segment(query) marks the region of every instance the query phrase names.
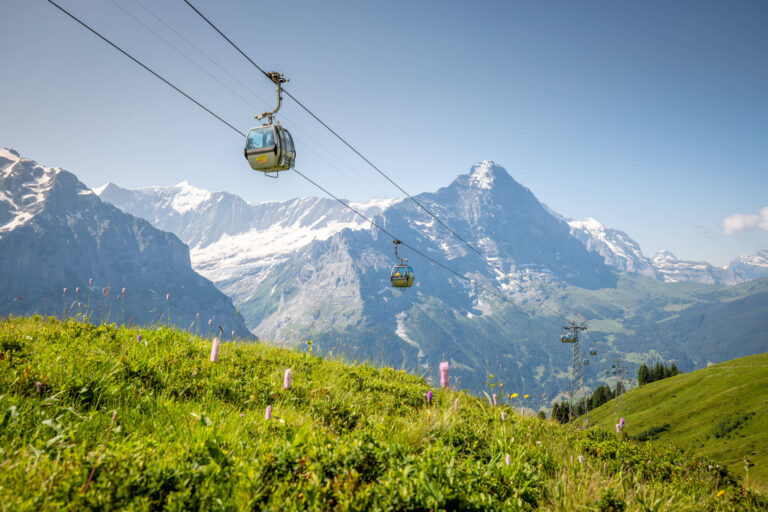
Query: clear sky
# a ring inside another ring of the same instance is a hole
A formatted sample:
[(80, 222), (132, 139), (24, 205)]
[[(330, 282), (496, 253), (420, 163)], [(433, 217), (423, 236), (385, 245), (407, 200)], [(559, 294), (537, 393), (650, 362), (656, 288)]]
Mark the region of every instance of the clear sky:
[[(520, 2), (382, 1), (192, 1), (264, 68), (285, 73), (291, 80), (287, 88), (411, 193), (437, 190), (481, 160), (494, 160), (553, 209), (572, 219), (591, 216), (636, 238), (647, 256), (666, 248), (679, 257), (721, 263), (768, 246), (768, 192), (768, 10), (766, 1)], [(252, 172), (242, 156), (243, 139), (42, 0), (3, 0), (0, 9), (0, 146), (13, 147), (29, 158), (70, 170), (92, 187), (109, 181), (131, 188), (188, 182), (206, 189), (231, 191), (253, 202), (322, 194), (295, 175), (287, 174), (274, 181)], [(251, 118), (274, 103), (274, 87), (179, 0), (60, 0), (61, 4), (242, 130), (258, 123)], [(298, 146), (297, 167), (343, 197), (360, 202), (373, 197), (397, 197), (396, 191), (287, 99), (281, 113)], [(131, 14), (181, 50), (169, 46), (126, 13)], [(188, 44), (203, 50), (226, 73)], [(730, 216), (728, 235), (721, 225)]]

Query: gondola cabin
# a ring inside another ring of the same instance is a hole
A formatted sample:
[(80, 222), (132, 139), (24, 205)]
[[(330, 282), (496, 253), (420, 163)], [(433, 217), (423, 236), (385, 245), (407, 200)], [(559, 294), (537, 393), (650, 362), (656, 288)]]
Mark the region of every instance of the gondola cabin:
[(583, 365), (586, 366), (590, 364), (588, 359), (584, 359), (583, 361)]
[(564, 343), (575, 343), (578, 341), (578, 337), (576, 333), (574, 332), (570, 332), (565, 334), (561, 335), (561, 342)]
[(413, 269), (407, 265), (396, 265), (392, 268), (391, 277), (391, 283), (393, 287), (412, 287), (415, 279)]
[(296, 153), (293, 141), (289, 132), (278, 123), (251, 128), (246, 136), (244, 152), (245, 157), (253, 170), (262, 172), (269, 176), (273, 173), (290, 169), (294, 166)]
[(597, 353), (596, 349), (593, 348), (592, 350), (591, 348), (589, 352), (591, 356), (593, 356), (597, 355)]

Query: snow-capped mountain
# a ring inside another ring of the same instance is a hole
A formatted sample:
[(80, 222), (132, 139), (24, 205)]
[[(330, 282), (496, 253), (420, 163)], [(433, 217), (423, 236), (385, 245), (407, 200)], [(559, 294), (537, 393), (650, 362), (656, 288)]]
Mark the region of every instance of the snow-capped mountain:
[(726, 284), (725, 273), (725, 269), (716, 267), (706, 262), (700, 262), (678, 259), (674, 254), (669, 251), (659, 251), (654, 256), (652, 261), (660, 276), (666, 282), (695, 282), (705, 284)]
[(571, 229), (571, 234), (578, 239), (591, 251), (600, 254), (608, 265), (615, 268), (621, 272), (632, 272), (651, 277), (658, 278), (658, 273), (651, 260), (643, 255), (638, 243), (628, 236), (625, 232), (611, 228), (592, 218), (588, 217), (581, 220), (569, 220), (568, 223)]
[(212, 319), (214, 329), (220, 324), (228, 336), (233, 330), (241, 337), (253, 337), (236, 313), (232, 302), (210, 282), (192, 270), (188, 248), (173, 234), (156, 229), (147, 221), (130, 215), (103, 201), (71, 173), (56, 167), (45, 167), (8, 149), (0, 149), (0, 253), (3, 263), (0, 269), (0, 295), (3, 305), (2, 313), (47, 313), (68, 316), (88, 316), (92, 321), (111, 320), (143, 324), (169, 321), (187, 327), (201, 314), (202, 319)]
[(705, 284), (733, 285), (768, 276), (768, 251), (761, 251), (754, 255), (742, 256), (734, 260), (727, 266), (717, 267), (705, 262), (678, 259), (671, 251), (660, 251), (652, 258), (648, 258), (643, 255), (638, 243), (624, 232), (611, 228), (590, 217), (579, 220), (568, 220), (572, 235), (582, 242), (589, 250), (602, 256), (606, 264), (621, 272), (637, 273), (666, 282), (693, 282)]
[(746, 282), (763, 277), (768, 276), (768, 250), (764, 250), (751, 255), (742, 256), (730, 262), (726, 269), (726, 282), (733, 283)]
[[(294, 346), (309, 338), (325, 352), (338, 352), (431, 373), (442, 358), (448, 359), (463, 388), (480, 389), (489, 371), (505, 374), (505, 387), (547, 394), (549, 400), (567, 387), (571, 353), (558, 342), (563, 320), (558, 314), (576, 319), (576, 311), (589, 320), (610, 320), (591, 324), (590, 332), (606, 362), (626, 352), (639, 359), (648, 351), (675, 359), (682, 369), (699, 367), (726, 354), (731, 357), (768, 349), (768, 341), (757, 336), (731, 350), (719, 342), (697, 347), (695, 355), (684, 349), (689, 337), (701, 338), (694, 315), (717, 318), (708, 308), (719, 297), (716, 292), (700, 295), (683, 288), (670, 293), (636, 243), (625, 234), (594, 222), (571, 225), (541, 204), (530, 190), (516, 182), (502, 167), (485, 160), (434, 193), (419, 194), (416, 199), (480, 251), (479, 257), (411, 201), (379, 200), (355, 206), (396, 237), (471, 281), (464, 280), (403, 246), (400, 252), (416, 270), (416, 284), (409, 290), (392, 289), (388, 276), (394, 260), (392, 239), (331, 199), (305, 198), (273, 203), (249, 204), (231, 193), (201, 191), (184, 182), (174, 187), (128, 190), (110, 184), (100, 190), (101, 197), (130, 213), (147, 216), (156, 226), (174, 231), (191, 246), (192, 265), (235, 300), (248, 325), (258, 337)], [(754, 292), (736, 287), (728, 294), (729, 300)], [(655, 277), (634, 276), (642, 271)], [(587, 380), (601, 377), (587, 373)]]

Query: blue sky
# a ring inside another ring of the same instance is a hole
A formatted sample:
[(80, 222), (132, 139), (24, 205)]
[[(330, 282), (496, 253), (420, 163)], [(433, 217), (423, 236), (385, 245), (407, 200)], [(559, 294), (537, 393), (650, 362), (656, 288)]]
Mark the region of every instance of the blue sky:
[[(412, 193), (436, 190), (484, 159), (495, 160), (553, 209), (573, 219), (590, 216), (631, 235), (648, 255), (667, 248), (680, 257), (724, 264), (736, 256), (768, 247), (768, 220), (755, 222), (768, 200), (768, 2), (618, 2), (284, 1), (193, 1), (261, 66), (287, 74), (290, 91)], [(297, 176), (288, 174), (275, 181), (254, 174), (243, 159), (241, 138), (42, 0), (6, 0), (2, 6), (0, 106), (0, 145), (17, 149), (25, 156), (73, 171), (90, 187), (109, 181), (131, 188), (188, 181), (206, 189), (232, 191), (254, 202), (321, 194)], [(252, 118), (274, 102), (273, 86), (198, 18), (181, 0), (60, 0), (62, 4), (243, 131), (256, 123)], [(339, 195), (356, 201), (398, 195), (396, 191), (287, 99), (281, 112), (298, 145), (297, 167)], [(235, 78), (231, 78), (145, 10), (142, 3)], [(743, 228), (723, 234), (722, 221), (738, 212), (751, 222), (729, 224)], [(184, 57), (130, 17), (126, 10), (179, 48)], [(189, 58), (225, 84), (229, 90), (193, 64)]]

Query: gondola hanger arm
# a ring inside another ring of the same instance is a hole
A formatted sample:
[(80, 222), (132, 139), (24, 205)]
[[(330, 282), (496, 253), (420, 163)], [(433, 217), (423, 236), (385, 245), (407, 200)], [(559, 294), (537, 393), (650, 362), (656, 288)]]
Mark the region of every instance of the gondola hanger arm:
[(267, 77), (275, 83), (277, 95), (277, 105), (273, 111), (262, 113), (254, 117), (259, 120), (268, 117), (269, 124), (273, 124), (273, 115), (277, 113), (281, 106), (282, 92), (281, 84), (290, 81), (290, 80), (286, 78), (280, 73), (273, 71), (266, 73)]

